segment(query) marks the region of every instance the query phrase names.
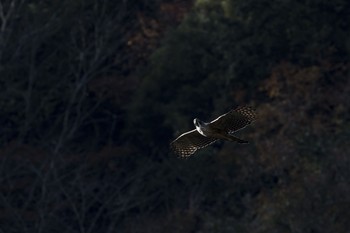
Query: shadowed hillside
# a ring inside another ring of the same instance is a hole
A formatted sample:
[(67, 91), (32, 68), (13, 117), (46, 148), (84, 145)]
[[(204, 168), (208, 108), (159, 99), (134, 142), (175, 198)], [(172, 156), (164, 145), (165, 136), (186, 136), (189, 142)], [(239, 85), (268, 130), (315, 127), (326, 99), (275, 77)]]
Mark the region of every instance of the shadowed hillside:
[[(123, 232), (127, 233), (168, 232), (245, 232), (253, 233), (276, 232), (347, 232), (349, 228), (350, 155), (350, 102), (349, 56), (350, 48), (350, 5), (347, 0), (329, 1), (279, 1), (233, 0), (219, 1), (137, 0), (115, 1), (43, 1), (9, 0), (0, 3), (0, 205), (0, 232)], [(234, 108), (245, 105), (254, 106), (258, 115), (257, 121), (238, 134), (250, 144), (218, 142), (187, 159), (179, 159), (170, 151), (169, 143), (180, 134), (193, 128), (193, 117), (208, 121)]]

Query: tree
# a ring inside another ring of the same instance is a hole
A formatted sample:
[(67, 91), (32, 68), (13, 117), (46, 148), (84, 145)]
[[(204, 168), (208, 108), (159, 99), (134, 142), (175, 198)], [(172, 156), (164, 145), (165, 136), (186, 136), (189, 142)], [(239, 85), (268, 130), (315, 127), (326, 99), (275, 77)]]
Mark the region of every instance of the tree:
[(111, 104), (95, 95), (95, 89), (91, 88), (92, 83), (107, 76), (115, 76), (120, 79), (125, 61), (125, 56), (128, 34), (130, 30), (136, 22), (129, 19), (135, 13), (122, 2), (101, 1), (97, 3), (93, 1), (57, 1), (48, 3), (44, 1), (33, 2), (12, 0), (1, 4), (0, 13), (2, 18), (0, 55), (1, 89), (1, 104), (2, 111), (0, 119), (3, 126), (1, 140), (1, 144), (14, 140), (39, 144), (56, 152), (68, 146), (73, 141), (84, 141), (89, 142), (83, 146), (94, 145), (116, 133), (116, 131), (106, 131), (107, 123), (114, 122), (119, 126), (118, 110), (112, 110)]

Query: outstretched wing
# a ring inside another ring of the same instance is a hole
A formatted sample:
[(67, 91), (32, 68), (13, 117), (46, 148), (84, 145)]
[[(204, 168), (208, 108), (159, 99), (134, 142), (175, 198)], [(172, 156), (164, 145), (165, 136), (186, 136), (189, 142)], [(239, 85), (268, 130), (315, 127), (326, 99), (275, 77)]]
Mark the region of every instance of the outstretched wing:
[(240, 107), (236, 109), (232, 110), (225, 114), (210, 122), (210, 126), (212, 126), (216, 128), (223, 129), (227, 132), (233, 132), (243, 128), (253, 122), (256, 118), (256, 114), (254, 110), (250, 107)]
[(184, 133), (174, 140), (170, 145), (174, 152), (180, 157), (187, 157), (193, 154), (199, 149), (203, 148), (211, 144), (217, 140), (218, 139), (202, 136), (197, 130), (193, 130), (188, 132)]

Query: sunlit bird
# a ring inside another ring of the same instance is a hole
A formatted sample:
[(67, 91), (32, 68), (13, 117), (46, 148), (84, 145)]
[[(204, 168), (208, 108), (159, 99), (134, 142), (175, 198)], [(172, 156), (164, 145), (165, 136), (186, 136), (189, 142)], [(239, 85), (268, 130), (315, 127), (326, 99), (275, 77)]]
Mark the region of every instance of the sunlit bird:
[(215, 142), (216, 140), (221, 139), (230, 141), (234, 141), (240, 143), (248, 143), (248, 141), (241, 139), (237, 137), (233, 136), (233, 133), (245, 127), (251, 123), (256, 119), (256, 113), (252, 108), (248, 107), (239, 107), (236, 109), (232, 110), (227, 113), (220, 116), (214, 120), (208, 123), (202, 121), (197, 118), (193, 120), (196, 129), (186, 132), (181, 135), (173, 141), (170, 145), (174, 152), (180, 157), (187, 157), (195, 153), (199, 149), (203, 148)]

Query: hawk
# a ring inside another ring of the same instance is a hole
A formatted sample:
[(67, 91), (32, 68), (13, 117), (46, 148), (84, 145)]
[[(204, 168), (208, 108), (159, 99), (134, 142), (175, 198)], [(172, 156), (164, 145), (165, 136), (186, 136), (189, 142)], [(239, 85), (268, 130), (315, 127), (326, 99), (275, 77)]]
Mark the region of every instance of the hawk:
[(183, 133), (170, 144), (174, 152), (180, 157), (184, 158), (192, 155), (199, 149), (203, 148), (215, 142), (216, 140), (221, 139), (230, 141), (234, 141), (238, 143), (248, 143), (248, 141), (238, 138), (232, 135), (235, 132), (245, 127), (254, 121), (256, 117), (256, 113), (252, 108), (248, 107), (239, 107), (236, 109), (232, 110), (227, 113), (220, 116), (214, 120), (207, 123), (200, 120), (196, 117), (193, 121), (196, 128), (193, 130)]

